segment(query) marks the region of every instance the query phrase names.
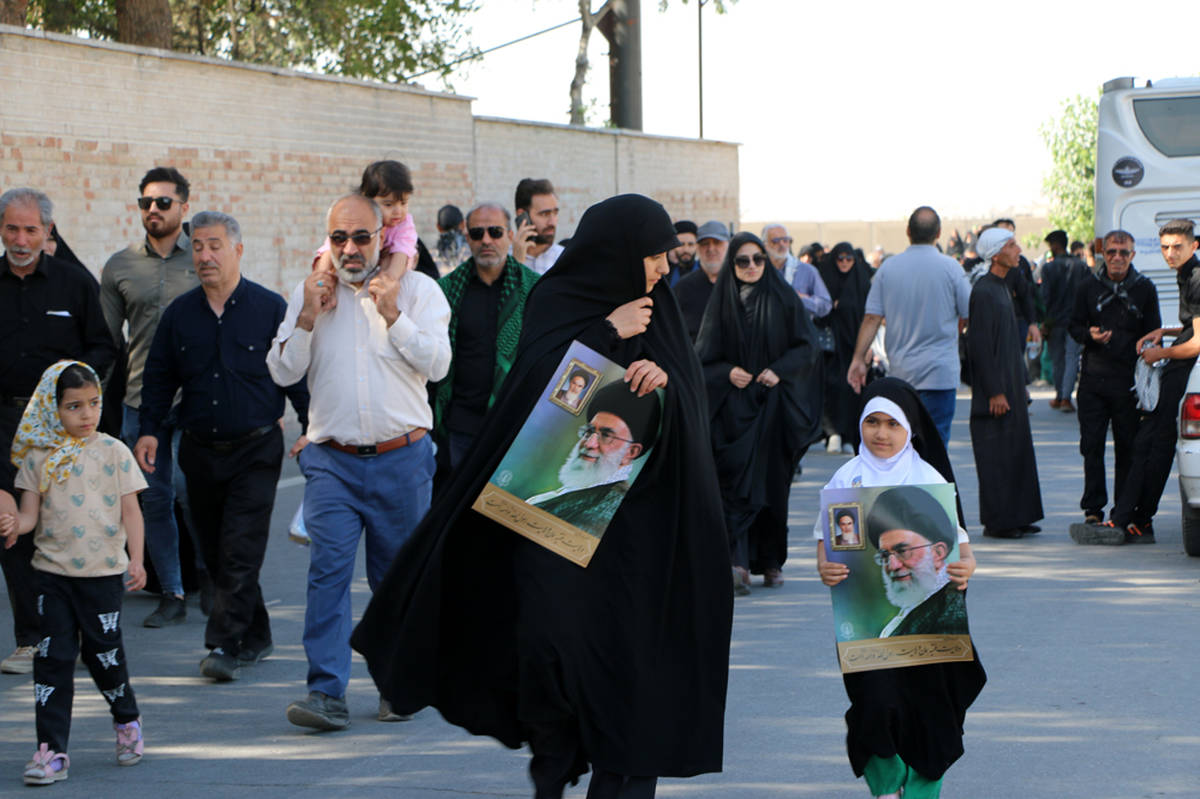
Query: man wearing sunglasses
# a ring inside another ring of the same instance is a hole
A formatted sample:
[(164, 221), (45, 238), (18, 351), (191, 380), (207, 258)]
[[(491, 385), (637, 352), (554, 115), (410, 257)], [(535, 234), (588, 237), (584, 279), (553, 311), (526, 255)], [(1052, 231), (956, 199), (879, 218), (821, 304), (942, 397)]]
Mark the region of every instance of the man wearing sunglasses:
[(775, 223), (763, 227), (762, 238), (772, 264), (785, 282), (795, 290), (805, 307), (813, 317), (822, 317), (829, 313), (832, 308), (832, 299), (817, 269), (813, 264), (804, 262), (792, 254), (790, 250), (792, 239), (783, 225)]
[(448, 374), (433, 388), (434, 440), (438, 444), (439, 484), (459, 466), (482, 428), (483, 420), (516, 357), (526, 297), (540, 275), (507, 253), (513, 238), (508, 211), (496, 203), (481, 203), (470, 210), (466, 217), (467, 241), (472, 256), (438, 282), (450, 306), (449, 335), (452, 353)]
[[(128, 324), (127, 378), (124, 399), (122, 437), (130, 448), (136, 445), (145, 363), (163, 310), (181, 295), (201, 285), (193, 267), (192, 244), (182, 225), (189, 208), (189, 181), (174, 167), (153, 167), (142, 177), (136, 202), (146, 236), (108, 258), (101, 275), (100, 301), (108, 327), (116, 343), (123, 342), (123, 331)], [(157, 466), (154, 472), (144, 474), (149, 488), (141, 496), (145, 525), (146, 549), (163, 592), (158, 607), (142, 621), (145, 627), (156, 628), (183, 623), (187, 615), (180, 559), (179, 531), (174, 510), (176, 495), (183, 499), (187, 493), (175, 487), (181, 476), (175, 462), (180, 439), (174, 411), (159, 430)]]
[[(1114, 500), (1120, 495), (1127, 480), (1138, 423), (1137, 398), (1133, 390), (1137, 351), (1134, 344), (1161, 324), (1157, 291), (1152, 281), (1133, 268), (1134, 243), (1132, 235), (1122, 230), (1113, 230), (1103, 238), (1104, 265), (1098, 274), (1088, 272), (1076, 288), (1069, 329), (1070, 335), (1082, 345), (1082, 368), (1077, 393), (1080, 447), (1084, 468), (1084, 489), (1080, 504), (1086, 523), (1102, 523), (1108, 499), (1105, 470), (1105, 444), (1111, 422), (1115, 459)], [(1064, 252), (1066, 235), (1059, 238)]]
[[(306, 377), (311, 395), (307, 433), (292, 449), (305, 476), (304, 521), (311, 538), (306, 611), (303, 640), (308, 663), (308, 697), (288, 705), (287, 718), (295, 725), (324, 730), (341, 730), (350, 724), (345, 695), (350, 675), (352, 613), (350, 590), (359, 539), (365, 528), (368, 583), (372, 590), (379, 584), (402, 544), (430, 507), (434, 467), (433, 445), (428, 434), (433, 422), (426, 382), (444, 378), (450, 365), (449, 305), (434, 280), (413, 269), (397, 279), (378, 269), (382, 211), (373, 201), (355, 193), (338, 198), (327, 212), (326, 227), (335, 273), (312, 272), (296, 287), (268, 355), (267, 366), (275, 382), (284, 387)], [(403, 721), (381, 698), (378, 717), (382, 721)]]
[[(1101, 525), (1071, 526), (1072, 537), (1079, 543), (1134, 544), (1153, 544), (1155, 540), (1152, 524), (1174, 460), (1180, 414), (1179, 410), (1191, 371), (1200, 352), (1200, 264), (1197, 260), (1197, 242), (1193, 223), (1189, 218), (1168, 221), (1159, 231), (1161, 253), (1168, 266), (1175, 271), (1179, 294), (1179, 327), (1155, 329), (1138, 339), (1133, 348), (1148, 365), (1166, 359), (1161, 373), (1158, 402), (1154, 410), (1141, 412), (1133, 445), (1128, 477), (1120, 489), (1108, 523)], [(1107, 262), (1113, 247), (1106, 238), (1103, 251)], [(1163, 335), (1177, 335), (1171, 346), (1163, 346)], [(1130, 239), (1117, 247), (1121, 249), (1134, 249)], [(1077, 527), (1084, 536), (1076, 537)]]

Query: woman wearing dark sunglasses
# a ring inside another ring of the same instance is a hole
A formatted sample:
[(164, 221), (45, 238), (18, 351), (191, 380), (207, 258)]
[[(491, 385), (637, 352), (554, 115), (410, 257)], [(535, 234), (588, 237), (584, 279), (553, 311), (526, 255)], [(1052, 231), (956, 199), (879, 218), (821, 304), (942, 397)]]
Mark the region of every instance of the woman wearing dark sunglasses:
[(810, 440), (814, 420), (806, 387), (815, 362), (815, 331), (798, 296), (769, 264), (761, 239), (747, 232), (733, 237), (702, 321), (696, 345), (705, 373), (714, 450), (728, 531), (735, 590), (739, 595), (749, 593), (750, 573), (762, 573), (764, 587), (782, 586), (781, 567), (787, 555), (787, 505), (791, 482), (799, 457)]

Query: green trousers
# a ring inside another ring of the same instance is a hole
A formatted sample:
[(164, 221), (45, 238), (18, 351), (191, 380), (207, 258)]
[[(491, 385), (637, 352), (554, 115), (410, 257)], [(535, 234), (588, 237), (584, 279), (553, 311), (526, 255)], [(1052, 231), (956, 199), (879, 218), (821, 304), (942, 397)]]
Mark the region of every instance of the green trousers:
[(896, 793), (903, 789), (904, 799), (939, 799), (942, 779), (929, 780), (905, 764), (897, 754), (888, 759), (872, 756), (867, 762), (864, 769), (864, 776), (872, 796), (883, 796)]

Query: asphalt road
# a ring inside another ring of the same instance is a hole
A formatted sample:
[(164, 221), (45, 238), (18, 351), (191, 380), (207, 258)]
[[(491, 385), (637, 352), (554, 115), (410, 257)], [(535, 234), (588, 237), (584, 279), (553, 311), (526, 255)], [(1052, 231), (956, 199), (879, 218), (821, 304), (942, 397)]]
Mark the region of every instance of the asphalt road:
[[(966, 421), (966, 399), (960, 396), (950, 449), (979, 560), (969, 598), (972, 632), (990, 681), (966, 719), (966, 754), (946, 775), (943, 797), (1123, 798), (1200, 795), (1200, 731), (1192, 676), (1200, 657), (1200, 561), (1182, 554), (1176, 480), (1169, 484), (1156, 525), (1157, 546), (1081, 547), (1070, 542), (1066, 525), (1077, 519), (1082, 473), (1075, 416), (1049, 410), (1044, 393), (1035, 393), (1033, 422), (1046, 518), (1041, 535), (1011, 542), (979, 538), (976, 477)], [(375, 722), (377, 698), (362, 662), (356, 658), (348, 697), (353, 725), (342, 733), (306, 733), (285, 721), (285, 705), (304, 694), (305, 662), (301, 644), (307, 550), (287, 540), (286, 528), (303, 490), (290, 462), (281, 481), (262, 583), (274, 626), (276, 654), (231, 683), (217, 685), (199, 676), (204, 620), (194, 602), (185, 624), (158, 631), (139, 626), (157, 600), (146, 593), (129, 596), (122, 619), (133, 682), (145, 720), (146, 757), (136, 768), (118, 768), (106, 706), (83, 669), (77, 671), (70, 780), (46, 789), (57, 796), (284, 797), (402, 797), (528, 797), (527, 754), (464, 733), (427, 708), (408, 723)], [(813, 451), (792, 491), (792, 548), (781, 589), (761, 589), (736, 601), (723, 773), (659, 783), (662, 797), (865, 797), (868, 791), (846, 764), (842, 715), (847, 703), (836, 666), (829, 594), (816, 578), (810, 529), (819, 489), (845, 458)], [(0, 677), (0, 796), (22, 795), (21, 770), (35, 747), (31, 682), (27, 676)], [(366, 604), (367, 588), (361, 567), (354, 587), (356, 609)], [(0, 641), (11, 642), (11, 617), (1, 613)], [(583, 797), (582, 785), (567, 795)]]

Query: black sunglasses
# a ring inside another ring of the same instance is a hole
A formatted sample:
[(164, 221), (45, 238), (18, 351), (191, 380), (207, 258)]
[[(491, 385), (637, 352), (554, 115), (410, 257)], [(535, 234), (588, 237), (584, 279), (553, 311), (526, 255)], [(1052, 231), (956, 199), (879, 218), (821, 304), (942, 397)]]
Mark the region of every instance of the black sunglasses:
[(154, 197), (142, 196), (137, 199), (137, 204), (140, 209), (144, 211), (149, 210), (152, 204), (157, 205), (159, 210), (168, 210), (176, 200), (174, 198), (165, 196)]
[(736, 267), (745, 269), (749, 267), (752, 259), (756, 266), (765, 266), (767, 259), (765, 255), (761, 253), (757, 253), (752, 256), (742, 255), (734, 257), (734, 263)]
[(486, 227), (475, 227), (469, 228), (467, 232), (470, 239), (476, 241), (482, 241), (485, 231), (491, 239), (498, 240), (503, 238), (506, 232), (505, 228), (498, 226), (488, 226)]
[(358, 246), (365, 246), (373, 239), (375, 235), (381, 228), (378, 228), (374, 231), (358, 230), (350, 233), (340, 230), (336, 230), (328, 234), (328, 237), (331, 243), (340, 246), (344, 245), (347, 241), (351, 241)]
[(1121, 248), (1112, 248), (1105, 250), (1105, 255), (1112, 257), (1117, 256), (1125, 258), (1130, 256), (1133, 250)]

